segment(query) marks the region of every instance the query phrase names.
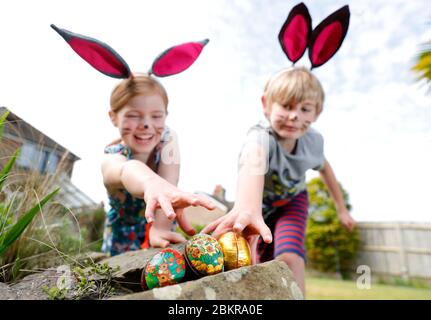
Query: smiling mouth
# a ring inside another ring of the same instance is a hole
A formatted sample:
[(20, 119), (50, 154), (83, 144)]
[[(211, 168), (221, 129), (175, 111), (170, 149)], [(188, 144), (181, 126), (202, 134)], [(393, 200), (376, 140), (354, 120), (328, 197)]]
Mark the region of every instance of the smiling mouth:
[(294, 132), (298, 131), (298, 128), (289, 126), (284, 126), (283, 128), (286, 130), (290, 132)]
[(140, 136), (134, 135), (134, 138), (140, 143), (148, 143), (154, 138), (154, 134), (149, 134), (151, 135), (144, 135)]

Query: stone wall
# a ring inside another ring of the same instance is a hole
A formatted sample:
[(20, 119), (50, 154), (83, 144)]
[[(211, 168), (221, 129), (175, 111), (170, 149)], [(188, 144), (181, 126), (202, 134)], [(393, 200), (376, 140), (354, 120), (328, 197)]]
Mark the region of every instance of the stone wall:
[[(152, 300), (156, 299), (167, 300), (177, 299), (182, 300), (263, 300), (269, 299), (274, 300), (282, 300), (303, 299), (303, 296), (288, 267), (281, 261), (272, 261), (256, 265), (244, 267), (197, 279), (190, 276), (186, 277), (182, 283), (166, 287), (143, 291), (140, 285), (141, 274), (146, 264), (159, 249), (149, 249), (147, 250), (133, 251), (113, 257), (105, 257), (99, 254), (96, 261), (120, 268), (113, 275), (114, 280), (122, 284), (123, 288), (110, 299), (133, 300)], [(58, 270), (66, 270), (68, 266), (62, 266), (27, 276), (18, 283), (8, 286), (0, 282), (0, 299), (26, 299), (45, 300), (49, 298), (42, 288), (44, 286), (52, 287), (56, 285), (58, 278), (63, 274)], [(172, 246), (181, 252), (184, 248), (184, 244)]]

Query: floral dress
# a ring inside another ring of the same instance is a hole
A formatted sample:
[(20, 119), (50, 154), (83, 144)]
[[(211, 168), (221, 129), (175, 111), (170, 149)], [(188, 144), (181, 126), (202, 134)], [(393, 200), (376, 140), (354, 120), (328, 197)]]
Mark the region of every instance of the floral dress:
[[(103, 238), (102, 251), (108, 253), (112, 256), (132, 250), (138, 250), (149, 246), (149, 226), (145, 218), (145, 200), (133, 197), (126, 189), (121, 189), (112, 194), (108, 194), (110, 209), (107, 213)], [(112, 154), (123, 154), (128, 160), (132, 159), (132, 152), (130, 148), (123, 144), (119, 143), (105, 147), (105, 153)], [(160, 150), (156, 150), (154, 154), (154, 163), (157, 170), (160, 161)], [(161, 141), (163, 143), (167, 141), (169, 134), (168, 128), (165, 128)]]

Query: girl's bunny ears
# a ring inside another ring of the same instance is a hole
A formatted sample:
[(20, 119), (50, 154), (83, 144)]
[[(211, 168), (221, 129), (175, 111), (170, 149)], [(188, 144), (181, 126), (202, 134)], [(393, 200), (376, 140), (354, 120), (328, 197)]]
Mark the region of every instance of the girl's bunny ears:
[[(60, 29), (52, 24), (51, 26), (55, 31), (61, 35), (77, 54), (97, 70), (106, 75), (115, 78), (129, 78), (132, 74), (129, 67), (123, 58), (107, 44), (93, 38), (73, 33), (64, 29)], [(164, 77), (176, 74), (182, 72), (191, 66), (198, 58), (203, 48), (209, 41), (208, 39), (198, 42), (192, 42), (186, 43), (169, 48), (162, 53), (155, 59), (148, 74), (153, 74), (159, 77)]]
[(312, 66), (311, 69), (318, 67), (322, 65), (332, 58), (341, 46), (346, 35), (349, 26), (350, 12), (347, 4), (327, 17), (312, 31), (312, 20), (308, 10), (304, 3), (300, 3), (291, 10), (287, 18), (280, 31), (278, 38), (284, 52), (290, 61), (294, 63), (298, 61), (303, 55), (308, 46), (309, 52), (309, 57)]

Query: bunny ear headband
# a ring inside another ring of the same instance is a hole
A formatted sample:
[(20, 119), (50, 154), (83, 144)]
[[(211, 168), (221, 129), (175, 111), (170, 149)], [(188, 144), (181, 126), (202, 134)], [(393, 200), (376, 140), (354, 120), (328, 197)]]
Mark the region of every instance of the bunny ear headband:
[[(77, 54), (97, 70), (106, 75), (115, 78), (129, 78), (132, 74), (128, 65), (122, 57), (113, 49), (108, 45), (96, 39), (73, 33), (67, 30), (59, 28), (52, 24), (51, 26), (55, 31), (61, 35)], [(148, 73), (153, 74), (159, 77), (164, 77), (176, 74), (182, 72), (191, 66), (198, 58), (203, 48), (210, 40), (207, 39), (199, 42), (191, 42), (182, 44), (169, 48), (159, 55), (154, 61), (151, 68)]]
[(346, 35), (349, 26), (350, 12), (347, 4), (327, 17), (313, 30), (312, 27), (312, 20), (308, 10), (304, 3), (300, 3), (291, 10), (286, 20), (281, 29), (278, 37), (282, 48), (288, 59), (294, 64), (302, 57), (308, 46), (309, 52), (309, 59), (311, 62), (311, 69), (321, 66), (331, 59), (341, 46)]

